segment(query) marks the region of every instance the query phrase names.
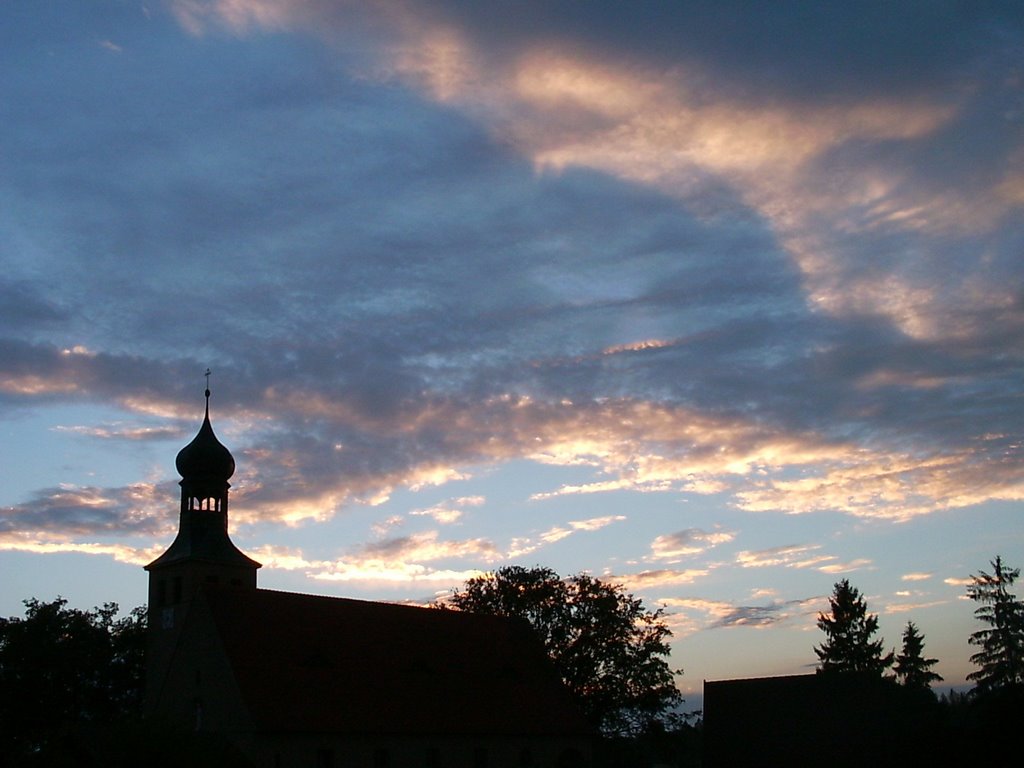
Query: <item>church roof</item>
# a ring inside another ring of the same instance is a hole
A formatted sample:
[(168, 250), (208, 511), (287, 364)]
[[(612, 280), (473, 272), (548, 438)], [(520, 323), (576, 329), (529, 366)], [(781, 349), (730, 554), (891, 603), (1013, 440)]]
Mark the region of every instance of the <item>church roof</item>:
[(588, 734), (590, 730), (567, 690), (557, 677), (538, 639), (525, 621), (447, 610), (261, 590), (249, 592), (211, 587), (205, 593), (228, 660), (256, 727), (262, 731), (354, 733), (366, 735), (547, 735)]
[(209, 390), (207, 390), (207, 405), (205, 417), (199, 431), (190, 443), (180, 450), (176, 458), (176, 467), (185, 482), (198, 479), (213, 480), (226, 483), (235, 472), (235, 463), (232, 454), (216, 437), (209, 416)]
[(247, 556), (232, 543), (225, 529), (223, 517), (208, 513), (186, 516), (183, 521), (176, 537), (168, 549), (152, 562), (145, 566), (146, 571), (182, 562), (197, 562), (255, 569), (260, 568), (261, 564)]

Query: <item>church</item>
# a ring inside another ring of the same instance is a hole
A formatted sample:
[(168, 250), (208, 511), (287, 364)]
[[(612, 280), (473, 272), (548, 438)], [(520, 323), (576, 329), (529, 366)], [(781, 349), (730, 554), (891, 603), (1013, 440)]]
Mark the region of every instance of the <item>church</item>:
[(175, 464), (182, 479), (179, 530), (170, 547), (149, 565), (148, 630), (145, 713), (148, 722), (177, 731), (214, 734), (233, 746), (251, 765), (263, 768), (532, 768), (582, 766), (590, 764), (592, 731), (550, 664), (543, 648), (526, 621), (431, 608), (258, 589), (257, 572), (261, 566), (234, 546), (228, 534), (228, 492), (236, 464), (230, 451), (218, 441), (211, 424), (207, 389), (205, 418), (195, 438), (179, 452)]

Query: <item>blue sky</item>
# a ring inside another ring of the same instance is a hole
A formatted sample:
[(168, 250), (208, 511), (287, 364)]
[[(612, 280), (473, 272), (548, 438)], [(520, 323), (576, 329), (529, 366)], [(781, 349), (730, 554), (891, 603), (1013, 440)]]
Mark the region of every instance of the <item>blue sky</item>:
[(83, 608), (113, 599), (126, 608), (145, 602), (145, 565), (171, 541), (178, 520), (174, 456), (199, 428), (205, 368), (210, 367), (214, 428), (236, 456), (231, 512), (234, 541), (263, 564), (261, 586), (377, 599), (427, 601), (481, 572), (512, 562), (608, 576), (667, 613), (682, 690), (699, 692), (701, 680), (811, 670), (817, 615), (840, 577), (862, 590), (889, 646), (913, 619), (949, 684), (970, 672), (968, 636), (976, 627), (962, 584), (998, 553), (1011, 565), (1024, 565), (1024, 402), (1024, 15), (1014, 3), (549, 3), (281, 0), (49, 2), (0, 5), (0, 570), (0, 615), (20, 614), (22, 598), (62, 595)]

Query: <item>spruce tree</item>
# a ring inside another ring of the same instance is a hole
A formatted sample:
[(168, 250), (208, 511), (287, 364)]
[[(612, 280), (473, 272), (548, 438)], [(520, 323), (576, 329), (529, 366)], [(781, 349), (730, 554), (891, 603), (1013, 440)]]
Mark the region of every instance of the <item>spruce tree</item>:
[(844, 579), (835, 584), (833, 595), (829, 597), (830, 613), (819, 613), (817, 625), (827, 636), (826, 641), (814, 649), (820, 661), (818, 672), (863, 673), (880, 676), (893, 662), (893, 653), (882, 654), (883, 641), (871, 639), (879, 627), (877, 615), (867, 613), (867, 604), (855, 587), (851, 586), (848, 580)]
[(988, 626), (971, 634), (969, 643), (980, 647), (979, 651), (971, 656), (970, 660), (979, 669), (967, 675), (967, 679), (975, 682), (977, 692), (982, 694), (1024, 685), (1024, 604), (1010, 590), (1021, 570), (1007, 568), (998, 555), (991, 563), (993, 570), (991, 574), (981, 571), (972, 577), (972, 583), (967, 587), (968, 597), (980, 604), (974, 615)]
[(923, 657), (924, 637), (912, 621), (908, 621), (902, 637), (903, 645), (901, 653), (896, 656), (896, 663), (893, 669), (897, 680), (905, 687), (909, 689), (929, 691), (932, 683), (943, 681), (942, 677), (929, 669), (939, 660)]

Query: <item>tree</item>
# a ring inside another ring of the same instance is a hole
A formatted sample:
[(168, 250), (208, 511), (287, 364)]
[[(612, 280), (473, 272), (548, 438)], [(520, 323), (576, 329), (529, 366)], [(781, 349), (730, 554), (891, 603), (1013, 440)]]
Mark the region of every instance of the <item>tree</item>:
[(983, 694), (1024, 685), (1024, 604), (1010, 590), (1020, 573), (1019, 569), (1007, 568), (998, 555), (991, 563), (993, 570), (991, 574), (981, 571), (972, 577), (972, 582), (967, 588), (968, 597), (981, 605), (974, 612), (976, 617), (989, 626), (970, 634), (969, 643), (981, 647), (969, 660), (980, 668), (967, 675), (967, 679), (975, 682), (977, 692)]
[(563, 579), (550, 568), (507, 566), (487, 575), (468, 580), (461, 591), (454, 591), (441, 606), (487, 614), (526, 618), (539, 636), (564, 683), (577, 698), (586, 717), (606, 735), (634, 735), (660, 725), (677, 725), (681, 718), (673, 712), (683, 701), (673, 679), (681, 670), (671, 670), (667, 661), (671, 632), (663, 621), (663, 610), (647, 611), (640, 600), (625, 592), (621, 585), (611, 584), (582, 573)]
[(901, 653), (896, 656), (894, 670), (897, 680), (906, 688), (914, 690), (929, 691), (932, 683), (943, 681), (942, 677), (929, 669), (939, 661), (923, 657), (924, 637), (919, 632), (917, 626), (909, 620), (902, 635), (903, 645)]
[(880, 676), (893, 662), (893, 653), (882, 654), (883, 640), (871, 640), (878, 627), (877, 615), (867, 613), (866, 602), (855, 587), (851, 586), (848, 580), (844, 579), (834, 585), (833, 595), (829, 597), (830, 613), (818, 613), (817, 626), (826, 633), (827, 639), (823, 644), (814, 649), (820, 661), (819, 672), (864, 673)]
[(111, 602), (87, 612), (68, 608), (66, 600), (59, 597), (48, 603), (33, 599), (24, 601), (25, 617), (0, 619), (0, 738), (4, 752), (14, 756), (37, 753), (56, 737), (82, 724), (107, 724), (118, 719), (139, 714), (144, 673), (145, 609), (139, 607), (122, 619), (115, 619), (119, 607)]

